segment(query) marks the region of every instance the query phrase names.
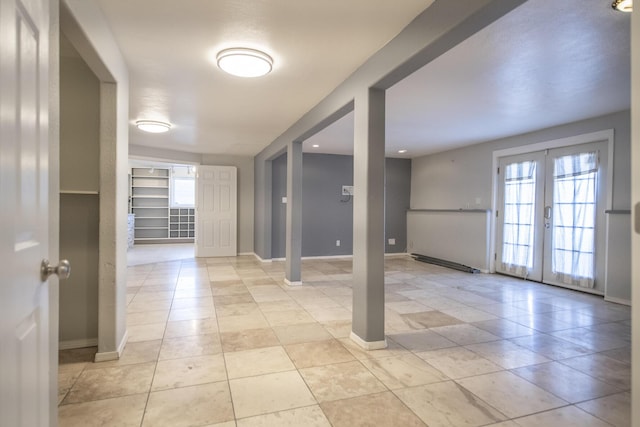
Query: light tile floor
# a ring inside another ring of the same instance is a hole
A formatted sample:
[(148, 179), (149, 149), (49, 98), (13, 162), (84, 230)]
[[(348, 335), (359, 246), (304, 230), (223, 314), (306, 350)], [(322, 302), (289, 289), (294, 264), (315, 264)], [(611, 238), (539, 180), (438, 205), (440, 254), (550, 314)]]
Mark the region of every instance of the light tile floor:
[(351, 328), (351, 260), (304, 261), (302, 287), (283, 286), (284, 263), (261, 264), (252, 257), (189, 259), (128, 267), (128, 343), (120, 361), (91, 363), (95, 349), (68, 350), (60, 353), (59, 418), (61, 426), (369, 426), (581, 426), (630, 426), (630, 308), (606, 302), (600, 297), (497, 275), (472, 275), (416, 262), (406, 257), (388, 259), (385, 266), (387, 350), (363, 351), (348, 338)]

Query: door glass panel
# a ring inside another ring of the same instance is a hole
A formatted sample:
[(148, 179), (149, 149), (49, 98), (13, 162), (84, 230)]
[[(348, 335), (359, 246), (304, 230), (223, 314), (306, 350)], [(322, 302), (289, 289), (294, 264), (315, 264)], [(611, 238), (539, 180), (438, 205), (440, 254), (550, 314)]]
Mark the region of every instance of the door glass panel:
[(591, 152), (554, 158), (553, 190), (552, 263), (552, 272), (560, 282), (590, 288), (594, 286), (594, 266), (596, 211), (596, 196), (598, 163), (597, 152)]
[(504, 270), (518, 275), (524, 275), (533, 268), (535, 204), (536, 186), (536, 161), (526, 161), (508, 164), (505, 169), (504, 198), (504, 209), (502, 253), (502, 264)]

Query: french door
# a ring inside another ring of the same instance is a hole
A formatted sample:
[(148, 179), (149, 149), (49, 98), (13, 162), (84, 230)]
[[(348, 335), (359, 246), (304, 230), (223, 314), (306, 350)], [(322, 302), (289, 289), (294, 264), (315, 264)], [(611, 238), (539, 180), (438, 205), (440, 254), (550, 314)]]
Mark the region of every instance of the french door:
[(499, 183), (497, 222), (496, 271), (541, 282), (572, 287), (595, 288), (597, 275), (598, 248), (604, 237), (604, 199), (607, 158), (606, 143), (590, 143), (500, 158), (499, 167)]

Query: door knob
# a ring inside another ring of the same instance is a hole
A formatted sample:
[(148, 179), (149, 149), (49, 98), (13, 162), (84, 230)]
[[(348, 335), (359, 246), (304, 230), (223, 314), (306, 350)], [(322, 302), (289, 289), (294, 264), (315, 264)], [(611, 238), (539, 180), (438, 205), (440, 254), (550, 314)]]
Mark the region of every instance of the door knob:
[(68, 260), (60, 260), (59, 264), (55, 267), (51, 266), (47, 259), (43, 259), (41, 265), (41, 280), (44, 282), (53, 274), (57, 275), (60, 280), (63, 280), (69, 278), (71, 271), (70, 264)]

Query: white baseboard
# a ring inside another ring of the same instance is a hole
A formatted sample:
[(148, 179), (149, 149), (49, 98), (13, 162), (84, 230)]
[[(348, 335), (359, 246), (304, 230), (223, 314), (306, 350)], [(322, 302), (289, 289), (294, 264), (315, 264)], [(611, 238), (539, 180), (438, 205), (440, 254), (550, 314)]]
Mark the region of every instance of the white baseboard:
[(300, 286), (302, 285), (302, 281), (289, 281), (289, 280), (285, 278), (284, 281), (286, 285), (291, 286)]
[(253, 254), (258, 261), (262, 263), (271, 263), (272, 261), (272, 259), (262, 259), (258, 254), (254, 253)]
[[(303, 260), (321, 260), (352, 259), (354, 255), (350, 254), (342, 255), (320, 256), (310, 256), (300, 258)], [(384, 253), (385, 258), (394, 257), (405, 257), (410, 255), (407, 253)], [(273, 258), (272, 261), (280, 262), (281, 261), (286, 261), (286, 258)]]
[(115, 360), (118, 360), (121, 356), (128, 340), (128, 331), (126, 331), (116, 351), (108, 352), (100, 352), (96, 353), (94, 360), (96, 362), (103, 362)]
[(623, 305), (631, 306), (632, 304), (631, 300), (623, 299), (622, 298), (610, 297), (605, 296), (604, 300), (608, 302), (611, 302)]
[(238, 253), (238, 256), (255, 256), (256, 254), (252, 252), (245, 252), (241, 253)]
[(362, 348), (368, 351), (382, 349), (387, 348), (388, 345), (386, 339), (379, 341), (369, 342), (365, 341), (357, 335), (352, 331), (350, 335), (350, 339), (360, 346)]
[(58, 349), (61, 350), (77, 349), (79, 348), (94, 347), (98, 345), (98, 338), (89, 338), (91, 339), (68, 340), (59, 342)]

